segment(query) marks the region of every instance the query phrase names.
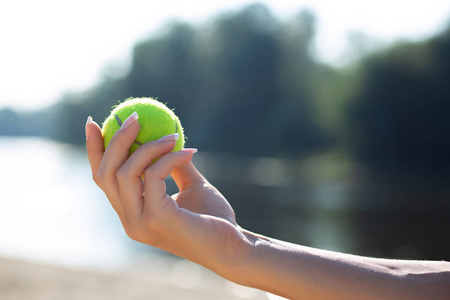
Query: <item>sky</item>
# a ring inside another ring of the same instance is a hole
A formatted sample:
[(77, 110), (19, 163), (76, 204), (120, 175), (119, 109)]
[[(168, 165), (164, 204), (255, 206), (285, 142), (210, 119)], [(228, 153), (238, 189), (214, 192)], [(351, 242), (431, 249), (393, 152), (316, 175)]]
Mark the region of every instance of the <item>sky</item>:
[[(63, 94), (85, 90), (95, 85), (107, 70), (126, 68), (133, 46), (139, 41), (157, 34), (169, 21), (180, 20), (195, 24), (203, 24), (220, 13), (237, 10), (256, 1), (247, 0), (181, 1), (168, 0), (160, 1), (136, 0), (83, 0), (71, 1), (49, 0), (16, 0), (0, 2), (0, 109), (9, 107), (20, 110), (35, 110), (44, 108), (59, 100)], [(338, 66), (343, 64), (348, 58), (349, 50), (348, 45), (349, 33), (360, 32), (383, 45), (399, 39), (417, 40), (429, 37), (443, 29), (450, 21), (450, 0), (379, 0), (375, 1), (341, 0), (260, 0), (281, 20), (292, 17), (303, 8), (311, 9), (317, 17), (316, 56), (319, 60)]]

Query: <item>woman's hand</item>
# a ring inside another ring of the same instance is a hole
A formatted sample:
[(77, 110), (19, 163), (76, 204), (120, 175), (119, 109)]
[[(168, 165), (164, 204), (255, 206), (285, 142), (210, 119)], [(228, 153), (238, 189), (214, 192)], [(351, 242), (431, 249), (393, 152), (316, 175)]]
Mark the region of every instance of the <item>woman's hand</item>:
[[(129, 148), (140, 130), (136, 115), (131, 115), (116, 132), (105, 152), (100, 127), (89, 118), (86, 126), (87, 150), (94, 180), (105, 193), (121, 220), (125, 231), (133, 239), (162, 249), (200, 264), (235, 282), (267, 291), (292, 299), (450, 299), (450, 263), (446, 262), (389, 260), (363, 257), (311, 248), (287, 243), (255, 234), (240, 228), (236, 223), (234, 212), (226, 200), (195, 168), (191, 162), (195, 150), (187, 149), (176, 152), (170, 152), (174, 147), (177, 136), (173, 135), (142, 145), (128, 158)], [(179, 194), (172, 196), (167, 195), (164, 179), (171, 174), (179, 189)]]
[[(171, 152), (176, 144), (177, 134), (168, 136), (141, 146), (128, 158), (129, 148), (135, 140), (140, 128), (136, 115), (131, 115), (114, 136), (105, 151), (100, 127), (89, 117), (86, 126), (86, 145), (93, 178), (97, 185), (103, 190), (119, 217), (126, 232), (130, 238), (149, 245), (157, 247), (205, 266), (220, 274), (229, 278), (227, 269), (230, 265), (236, 265), (245, 260), (250, 251), (245, 236), (236, 222), (234, 212), (225, 198), (199, 173), (191, 162), (195, 149), (186, 149), (176, 152)], [(179, 193), (172, 196), (167, 195), (164, 179), (171, 175), (179, 189)]]

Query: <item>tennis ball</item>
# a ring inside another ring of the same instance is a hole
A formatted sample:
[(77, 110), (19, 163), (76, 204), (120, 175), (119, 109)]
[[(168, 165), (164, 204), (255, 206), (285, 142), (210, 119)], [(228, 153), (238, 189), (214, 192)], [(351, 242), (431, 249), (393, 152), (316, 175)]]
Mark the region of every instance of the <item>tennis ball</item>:
[(177, 133), (181, 136), (177, 141), (173, 151), (178, 151), (183, 149), (185, 141), (183, 130), (179, 118), (164, 104), (152, 98), (129, 98), (113, 108), (110, 115), (105, 120), (102, 127), (102, 133), (104, 140), (104, 144), (105, 150), (108, 145), (115, 132), (120, 128), (122, 124), (132, 113), (137, 112), (139, 117), (138, 121), (140, 125), (140, 130), (134, 142), (130, 148), (129, 152), (130, 156), (138, 147), (147, 142), (156, 140), (167, 135)]

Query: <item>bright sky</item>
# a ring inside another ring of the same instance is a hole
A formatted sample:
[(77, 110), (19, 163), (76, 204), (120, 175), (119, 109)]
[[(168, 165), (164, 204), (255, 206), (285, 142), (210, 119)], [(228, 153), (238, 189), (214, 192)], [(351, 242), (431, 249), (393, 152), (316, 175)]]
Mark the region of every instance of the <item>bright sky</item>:
[[(131, 49), (136, 42), (150, 36), (170, 20), (177, 19), (195, 23), (201, 23), (223, 11), (231, 11), (254, 2), (249, 0), (219, 0), (209, 1), (201, 0), (179, 1), (169, 0), (159, 1), (137, 0), (83, 0), (71, 1), (49, 0), (15, 0), (0, 2), (0, 109), (6, 106), (22, 109), (37, 109), (53, 103), (65, 92), (82, 90), (93, 86), (107, 67), (113, 65), (126, 65)], [(310, 8), (318, 18), (318, 31), (316, 45), (318, 58), (326, 62), (338, 64), (346, 52), (347, 32), (359, 31), (382, 42), (389, 42), (399, 38), (418, 39), (429, 36), (444, 28), (450, 20), (450, 0), (368, 0), (364, 1), (358, 0), (261, 0), (280, 18), (287, 18), (292, 16), (302, 8)]]

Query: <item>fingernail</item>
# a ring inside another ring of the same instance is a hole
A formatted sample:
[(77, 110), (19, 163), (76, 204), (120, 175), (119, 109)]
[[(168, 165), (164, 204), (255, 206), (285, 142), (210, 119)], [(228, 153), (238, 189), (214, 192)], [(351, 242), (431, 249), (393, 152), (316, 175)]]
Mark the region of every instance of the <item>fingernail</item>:
[(92, 124), (92, 117), (90, 116), (88, 116), (85, 127), (85, 131), (86, 139), (88, 138), (88, 126)]
[(137, 120), (138, 120), (138, 116), (137, 112), (133, 112), (133, 114), (128, 117), (124, 122), (121, 127), (121, 129), (126, 129), (130, 126)]
[(198, 152), (198, 149), (196, 148), (185, 148), (181, 150), (178, 152), (187, 153), (191, 153), (193, 154)]
[(175, 141), (179, 139), (179, 134), (177, 133), (173, 133), (175, 134), (171, 134), (163, 137), (158, 140), (158, 141), (163, 142), (170, 142)]

